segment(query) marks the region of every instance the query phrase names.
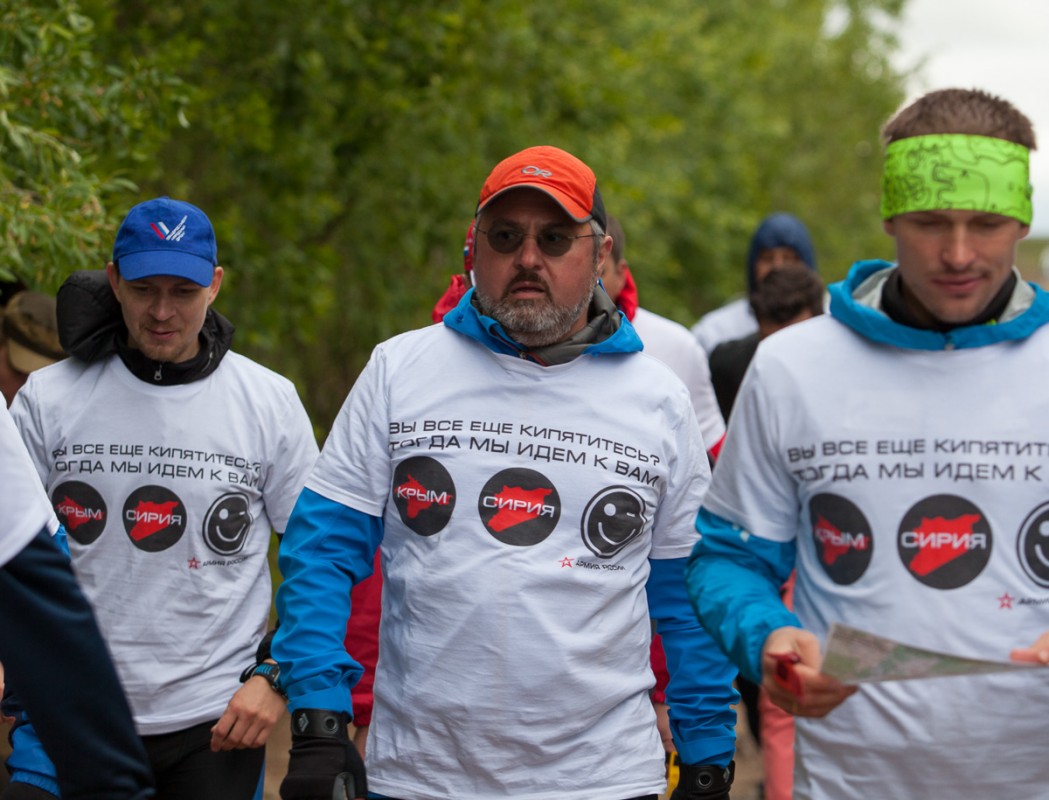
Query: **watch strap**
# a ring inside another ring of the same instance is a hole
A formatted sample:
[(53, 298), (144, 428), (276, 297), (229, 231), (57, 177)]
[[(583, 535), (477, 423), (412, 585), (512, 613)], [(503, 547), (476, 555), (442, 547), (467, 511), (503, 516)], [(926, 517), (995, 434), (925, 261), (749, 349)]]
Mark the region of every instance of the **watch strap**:
[(287, 697), (280, 683), (280, 669), (278, 664), (272, 663), (264, 662), (249, 666), (240, 676), (240, 682), (244, 683), (252, 677), (257, 675), (263, 677), (268, 682), (272, 689), (283, 697)]

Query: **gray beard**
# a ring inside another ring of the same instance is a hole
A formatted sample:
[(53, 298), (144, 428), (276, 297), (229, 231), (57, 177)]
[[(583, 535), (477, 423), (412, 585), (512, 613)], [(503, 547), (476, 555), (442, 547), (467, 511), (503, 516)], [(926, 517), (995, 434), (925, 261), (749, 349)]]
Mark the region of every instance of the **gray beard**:
[(497, 300), (482, 293), (479, 288), (475, 292), (482, 313), (496, 320), (515, 341), (529, 348), (545, 347), (560, 342), (567, 338), (573, 325), (590, 305), (596, 283), (596, 277), (587, 294), (576, 306), (557, 306), (548, 300), (545, 304), (537, 304), (532, 301), (516, 301), (504, 298)]

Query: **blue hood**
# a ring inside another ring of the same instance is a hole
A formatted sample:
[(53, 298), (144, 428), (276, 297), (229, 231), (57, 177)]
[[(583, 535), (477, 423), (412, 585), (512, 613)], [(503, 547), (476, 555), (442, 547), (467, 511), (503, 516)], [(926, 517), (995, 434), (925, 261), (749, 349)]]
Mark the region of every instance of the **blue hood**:
[(789, 247), (795, 250), (808, 267), (815, 271), (817, 267), (815, 251), (807, 227), (796, 217), (784, 211), (768, 215), (759, 225), (752, 237), (747, 258), (747, 276), (748, 292), (755, 290), (754, 272), (756, 259), (761, 251), (778, 247)]
[(880, 273), (886, 273), (895, 266), (882, 260), (867, 260), (854, 263), (846, 279), (829, 287), (831, 315), (863, 337), (879, 343), (912, 350), (943, 350), (979, 347), (1002, 342), (1025, 339), (1049, 321), (1049, 295), (1038, 286), (1024, 281), (1018, 282), (1014, 297), (1019, 293), (1030, 294), (1030, 301), (1019, 313), (1003, 322), (959, 327), (946, 332), (916, 329), (893, 321), (879, 309), (856, 299), (870, 289), (862, 284)]
[[(452, 330), (477, 341), (495, 352), (518, 357), (528, 353), (527, 349), (514, 342), (495, 319), (481, 314), (472, 303), (475, 289), (470, 289), (453, 309), (444, 316), (443, 323)], [(609, 336), (589, 346), (583, 351), (583, 355), (614, 354), (638, 352), (644, 349), (641, 340), (633, 326), (617, 308), (612, 311), (619, 316), (619, 325)], [(595, 299), (598, 291), (603, 295), (603, 289), (595, 291)]]

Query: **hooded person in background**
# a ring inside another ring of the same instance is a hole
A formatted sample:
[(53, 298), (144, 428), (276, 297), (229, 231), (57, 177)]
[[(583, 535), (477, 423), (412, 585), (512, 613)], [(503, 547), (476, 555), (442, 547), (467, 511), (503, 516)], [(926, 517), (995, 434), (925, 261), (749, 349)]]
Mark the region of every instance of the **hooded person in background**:
[(807, 227), (796, 217), (784, 211), (768, 215), (753, 233), (748, 252), (746, 270), (748, 296), (736, 299), (703, 315), (690, 329), (708, 357), (717, 345), (725, 341), (739, 339), (758, 331), (758, 325), (748, 298), (766, 274), (786, 264), (801, 263), (813, 270), (817, 269), (815, 251)]

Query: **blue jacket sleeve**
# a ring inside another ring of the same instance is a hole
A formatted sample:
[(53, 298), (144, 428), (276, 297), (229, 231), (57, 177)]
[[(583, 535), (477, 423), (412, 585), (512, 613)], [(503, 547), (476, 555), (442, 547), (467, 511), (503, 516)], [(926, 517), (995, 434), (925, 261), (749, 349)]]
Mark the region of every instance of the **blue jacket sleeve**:
[(703, 625), (745, 677), (760, 685), (762, 678), (761, 653), (769, 632), (784, 626), (801, 627), (797, 617), (783, 605), (779, 591), (790, 575), (795, 563), (796, 547), (794, 542), (779, 543), (759, 537), (704, 509), (700, 510), (696, 523), (701, 539), (694, 547), (685, 571), (688, 594)]
[[(25, 783), (39, 788), (56, 796), (60, 796), (55, 767), (47, 755), (36, 731), (23, 711), (13, 715), (15, 719), (10, 736), (11, 752), (6, 763), (11, 783)], [(14, 710), (5, 706), (7, 712)]]
[(666, 695), (674, 741), (683, 763), (726, 766), (734, 754), (736, 714), (732, 707), (739, 699), (733, 686), (736, 670), (699, 623), (689, 601), (684, 578), (686, 559), (650, 559), (651, 573), (646, 587), (650, 613), (662, 638), (669, 676)]
[(297, 500), (279, 548), (278, 563), (283, 579), (275, 598), (280, 625), (273, 638), (271, 654), (281, 667), (281, 683), (288, 695), (289, 709), (316, 708), (352, 713), (351, 688), (361, 677), (364, 669), (346, 653), (344, 641), (351, 605), (350, 594), (353, 586), (371, 574), (374, 556), (384, 534), (382, 520), (329, 499), (309, 489), (304, 489)]

